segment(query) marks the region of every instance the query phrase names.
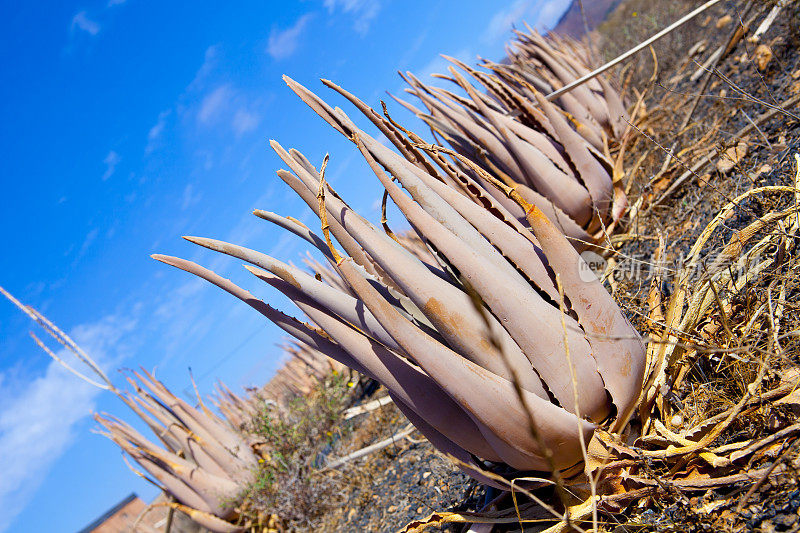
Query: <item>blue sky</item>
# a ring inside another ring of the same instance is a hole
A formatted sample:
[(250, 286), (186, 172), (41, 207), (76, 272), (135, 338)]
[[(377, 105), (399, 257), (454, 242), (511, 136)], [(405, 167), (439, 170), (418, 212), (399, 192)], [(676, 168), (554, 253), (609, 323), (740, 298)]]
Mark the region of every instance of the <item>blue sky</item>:
[[(395, 71), (409, 69), (421, 77), (446, 68), (441, 52), (473, 63), (477, 55), (500, 59), (511, 25), (524, 20), (544, 28), (555, 23), (568, 0), (462, 1), (336, 0), (205, 2), (148, 2), (144, 0), (61, 1), (48, 3), (3, 1), (3, 25), (0, 144), (0, 225), (4, 245), (0, 261), (0, 285), (53, 320), (108, 369), (143, 366), (152, 370), (176, 392), (186, 391), (190, 366), (203, 393), (210, 392), (217, 378), (234, 388), (265, 383), (279, 363), (281, 333), (231, 296), (149, 258), (153, 252), (177, 255), (200, 262), (282, 307), (289, 308), (232, 260), (201, 250), (179, 238), (182, 234), (215, 237), (255, 248), (299, 264), (304, 245), (249, 213), (256, 207), (314, 222), (307, 208), (273, 173), (282, 165), (267, 144), (272, 137), (303, 152), (315, 163), (331, 152), (328, 177), (351, 206), (377, 220), (378, 183), (350, 145), (300, 102), (280, 79), (285, 72), (354, 116), (354, 111), (316, 80), (329, 78), (376, 106), (386, 90), (400, 94), (403, 86)], [(133, 490), (148, 500), (157, 492), (128, 471), (113, 444), (92, 432), (91, 412), (103, 410), (131, 418), (125, 407), (112, 396), (91, 388), (50, 361), (26, 335), (34, 326), (8, 302), (0, 303), (0, 532), (77, 531)], [(394, 115), (409, 124), (410, 116), (393, 104)]]

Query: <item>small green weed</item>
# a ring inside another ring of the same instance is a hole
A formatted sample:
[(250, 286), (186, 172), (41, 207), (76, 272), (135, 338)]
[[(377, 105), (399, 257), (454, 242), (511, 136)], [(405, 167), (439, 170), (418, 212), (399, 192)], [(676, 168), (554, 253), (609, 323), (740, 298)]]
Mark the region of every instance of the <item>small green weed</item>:
[(315, 520), (340, 503), (335, 495), (336, 479), (317, 472), (339, 440), (350, 432), (349, 425), (341, 424), (341, 413), (350, 401), (352, 383), (348, 374), (334, 373), (318, 384), (311, 395), (292, 397), (278, 406), (265, 404), (251, 422), (247, 431), (262, 441), (261, 450), (263, 456), (255, 480), (246, 490), (243, 509), (256, 509), (278, 515), (291, 529), (311, 528)]

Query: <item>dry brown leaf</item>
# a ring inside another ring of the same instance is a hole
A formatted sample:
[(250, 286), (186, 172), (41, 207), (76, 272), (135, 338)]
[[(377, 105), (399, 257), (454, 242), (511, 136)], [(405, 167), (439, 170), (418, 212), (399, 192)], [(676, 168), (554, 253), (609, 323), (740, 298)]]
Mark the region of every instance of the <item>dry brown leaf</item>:
[(683, 473), (679, 473), (675, 475), (675, 479), (680, 479), (690, 481), (705, 480), (713, 478), (709, 473), (700, 471), (698, 468), (690, 468), (689, 470)]
[(584, 468), (584, 472), (588, 475), (593, 475), (606, 464), (614, 459), (614, 455), (610, 453), (598, 436), (594, 435), (588, 444), (587, 457)]
[(755, 59), (759, 70), (764, 71), (769, 64), (773, 57), (773, 53), (770, 47), (764, 44), (761, 44), (756, 48), (755, 53)]
[(772, 167), (767, 164), (763, 164), (751, 177), (754, 179), (756, 179), (762, 175), (766, 173), (768, 173), (772, 171)]
[(724, 174), (729, 172), (747, 155), (749, 146), (745, 140), (742, 140), (736, 145), (725, 150), (718, 161), (716, 166), (718, 171)]
[(694, 509), (696, 513), (704, 514), (708, 514), (713, 512), (730, 502), (724, 499), (716, 500), (704, 504)]

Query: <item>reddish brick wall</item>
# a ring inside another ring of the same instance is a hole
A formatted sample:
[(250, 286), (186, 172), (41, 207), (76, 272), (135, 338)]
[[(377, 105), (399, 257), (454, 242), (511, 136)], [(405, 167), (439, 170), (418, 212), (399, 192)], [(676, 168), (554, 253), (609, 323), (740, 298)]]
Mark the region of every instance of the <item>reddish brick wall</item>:
[(129, 502), (96, 528), (92, 529), (90, 533), (121, 533), (130, 531), (136, 519), (146, 506), (145, 502), (137, 497), (133, 500)]

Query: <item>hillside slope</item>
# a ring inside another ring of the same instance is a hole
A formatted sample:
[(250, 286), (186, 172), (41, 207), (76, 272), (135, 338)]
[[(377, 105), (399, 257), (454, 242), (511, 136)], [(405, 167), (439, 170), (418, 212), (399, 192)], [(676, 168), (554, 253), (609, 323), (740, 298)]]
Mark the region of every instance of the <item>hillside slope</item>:
[[(584, 24), (580, 4), (577, 0), (573, 0), (568, 9), (551, 32), (556, 34), (579, 38), (583, 36), (585, 32)], [(587, 0), (583, 2), (583, 7), (587, 25), (590, 31), (597, 27), (607, 16), (622, 0)]]

